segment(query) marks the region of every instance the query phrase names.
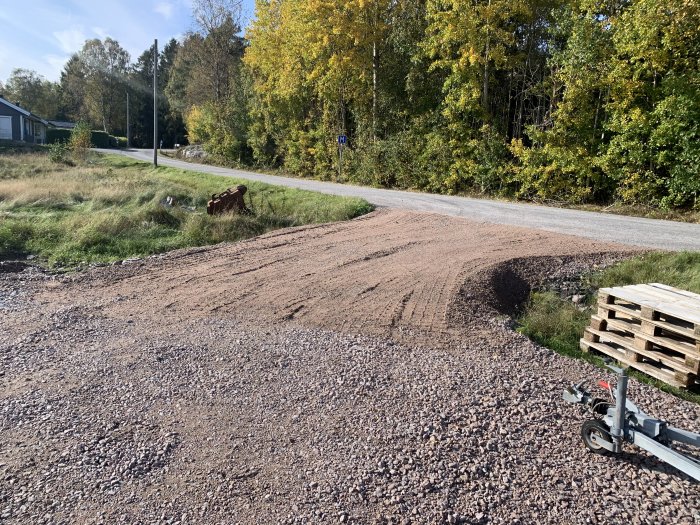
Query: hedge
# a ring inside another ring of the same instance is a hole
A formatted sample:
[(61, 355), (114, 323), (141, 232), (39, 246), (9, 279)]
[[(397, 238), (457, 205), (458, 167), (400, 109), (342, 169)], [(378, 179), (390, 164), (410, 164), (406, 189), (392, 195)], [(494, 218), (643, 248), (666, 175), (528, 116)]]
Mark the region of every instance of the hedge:
[(48, 128), (46, 132), (46, 143), (51, 144), (57, 142), (69, 142), (71, 134), (71, 130), (67, 129)]
[[(100, 148), (105, 148), (126, 147), (126, 138), (112, 136), (103, 131), (93, 130), (91, 133), (91, 142), (93, 147)], [(46, 137), (47, 144), (51, 144), (57, 142), (69, 142), (72, 130), (60, 128), (47, 128)]]

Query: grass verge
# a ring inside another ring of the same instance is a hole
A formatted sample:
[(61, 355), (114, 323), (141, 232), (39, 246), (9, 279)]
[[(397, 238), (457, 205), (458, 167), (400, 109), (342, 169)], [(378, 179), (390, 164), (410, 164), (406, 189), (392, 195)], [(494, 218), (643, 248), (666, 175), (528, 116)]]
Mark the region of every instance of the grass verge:
[[(340, 197), (164, 167), (154, 168), (148, 164), (118, 156), (91, 155), (87, 161), (76, 166), (51, 162), (47, 153), (7, 151), (0, 155), (0, 260), (31, 255), (48, 266), (74, 268), (88, 263), (105, 262), (149, 255), (175, 249), (250, 238), (278, 228), (351, 219), (370, 211), (373, 206), (361, 199)], [(206, 204), (211, 195), (243, 183), (248, 187), (245, 202), (254, 211), (250, 216), (231, 213), (213, 217), (206, 214)], [(165, 205), (167, 197), (175, 198), (176, 206)]]
[[(505, 195), (490, 195), (475, 191), (460, 194), (461, 196), (484, 200), (491, 200), (505, 202), (531, 202), (537, 205), (556, 208), (582, 210), (600, 213), (692, 223), (700, 223), (700, 209), (666, 209), (639, 204), (635, 205), (621, 203), (616, 201), (608, 204), (575, 204), (563, 201), (543, 200), (523, 200)], [(184, 158), (172, 150), (162, 150), (161, 154), (168, 157), (173, 158), (193, 164), (202, 164), (237, 169), (242, 169), (260, 173), (296, 178), (305, 178), (302, 176), (293, 174), (282, 169), (249, 164), (238, 162), (211, 154), (204, 158)], [(395, 186), (383, 186), (378, 183), (372, 187), (386, 187), (392, 189), (408, 191), (416, 191), (420, 193), (431, 193), (428, 189), (417, 190), (411, 187)], [(338, 183), (354, 185), (363, 185), (358, 181), (340, 180), (336, 177), (332, 177), (328, 180)]]
[[(519, 331), (538, 343), (563, 355), (582, 359), (602, 367), (604, 366), (603, 358), (594, 354), (582, 352), (579, 348), (579, 341), (595, 310), (597, 288), (655, 282), (666, 284), (700, 294), (700, 252), (662, 253), (655, 252), (624, 261), (602, 271), (585, 277), (586, 287), (591, 290), (582, 309), (554, 292), (534, 292), (523, 314), (518, 320), (520, 326)], [(630, 370), (630, 375), (645, 383), (653, 385), (678, 397), (700, 404), (700, 393), (697, 389), (689, 390), (675, 388), (639, 372)]]

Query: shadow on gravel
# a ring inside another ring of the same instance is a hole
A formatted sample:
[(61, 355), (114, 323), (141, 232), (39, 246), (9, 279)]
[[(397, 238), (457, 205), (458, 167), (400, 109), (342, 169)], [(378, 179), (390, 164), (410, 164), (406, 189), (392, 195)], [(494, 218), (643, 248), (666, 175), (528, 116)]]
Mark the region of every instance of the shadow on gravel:
[(638, 453), (640, 450), (630, 446), (630, 450), (619, 454), (606, 456), (606, 459), (612, 459), (621, 463), (627, 463), (639, 469), (642, 468), (654, 472), (665, 474), (700, 487), (700, 482), (698, 482), (686, 474), (676, 469), (653, 457)]
[(0, 261), (0, 273), (18, 273), (23, 271), (31, 265), (21, 261), (9, 260), (11, 261)]

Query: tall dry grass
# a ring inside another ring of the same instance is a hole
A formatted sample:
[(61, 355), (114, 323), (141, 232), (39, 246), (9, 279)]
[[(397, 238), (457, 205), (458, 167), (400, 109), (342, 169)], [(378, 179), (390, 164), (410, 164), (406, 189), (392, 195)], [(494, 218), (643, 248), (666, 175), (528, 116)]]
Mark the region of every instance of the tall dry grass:
[[(147, 164), (116, 157), (93, 157), (76, 166), (50, 162), (46, 154), (0, 154), (0, 259), (33, 253), (50, 265), (74, 266), (93, 261), (107, 261), (151, 254), (177, 248), (244, 239), (284, 226), (348, 219), (369, 211), (371, 206), (363, 200), (328, 196), (256, 183), (246, 183), (249, 188), (248, 199), (255, 212), (251, 215), (226, 214), (215, 218), (205, 214), (205, 205), (212, 194), (244, 182), (226, 178), (166, 168), (154, 169)], [(171, 207), (164, 205), (167, 196), (175, 198), (179, 206)]]

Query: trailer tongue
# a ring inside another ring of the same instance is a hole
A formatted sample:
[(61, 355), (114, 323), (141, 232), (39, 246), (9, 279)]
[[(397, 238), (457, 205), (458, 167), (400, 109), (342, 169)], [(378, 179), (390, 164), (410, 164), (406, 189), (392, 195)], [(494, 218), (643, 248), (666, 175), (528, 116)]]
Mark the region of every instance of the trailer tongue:
[(666, 421), (655, 418), (646, 414), (627, 398), (627, 389), (628, 379), (627, 370), (608, 364), (608, 368), (619, 375), (615, 391), (606, 382), (599, 382), (600, 386), (609, 391), (612, 403), (599, 398), (595, 398), (583, 388), (583, 383), (571, 386), (564, 391), (564, 400), (571, 403), (583, 405), (591, 409), (595, 417), (584, 422), (580, 433), (585, 444), (592, 452), (601, 454), (610, 453), (620, 453), (624, 442), (632, 443), (700, 482), (700, 460), (672, 449), (672, 443), (676, 442), (700, 448), (700, 434), (679, 429), (668, 425)]

